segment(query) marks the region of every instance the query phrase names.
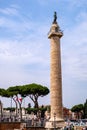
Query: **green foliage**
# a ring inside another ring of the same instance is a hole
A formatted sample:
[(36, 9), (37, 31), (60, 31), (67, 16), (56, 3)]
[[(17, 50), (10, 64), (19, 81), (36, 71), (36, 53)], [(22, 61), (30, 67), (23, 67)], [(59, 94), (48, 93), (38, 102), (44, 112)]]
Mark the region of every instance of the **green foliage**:
[(14, 87), (9, 87), (7, 90), (7, 91), (9, 95), (9, 96), (14, 97), (12, 96), (16, 95), (20, 93), (20, 87), (18, 86), (12, 86)]
[(49, 93), (49, 89), (46, 87), (39, 84), (32, 83), (32, 84), (23, 85), (22, 88), (23, 93), (26, 95), (31, 95), (32, 94), (33, 95), (44, 96), (48, 94)]
[(80, 105), (76, 105), (71, 108), (71, 111), (74, 112), (81, 112), (79, 111), (83, 110), (84, 106), (83, 108), (83, 104), (78, 104)]
[(21, 86), (21, 88), (23, 96), (29, 96), (32, 101), (33, 101), (35, 109), (36, 108), (38, 108), (38, 98), (41, 97), (42, 97), (48, 94), (49, 93), (49, 89), (46, 87), (39, 84), (31, 83), (33, 84), (29, 84)]
[(71, 108), (71, 111), (77, 113), (77, 119), (82, 118), (83, 118), (83, 111), (84, 107), (83, 104), (79, 104), (74, 106)]
[(12, 112), (15, 111), (15, 108), (11, 107), (13, 108), (9, 107), (8, 108), (4, 108), (4, 110), (8, 110)]
[(45, 108), (39, 108), (40, 111), (44, 111), (44, 113), (47, 109), (47, 107), (43, 107)]
[(0, 89), (0, 96), (5, 97), (3, 96), (7, 95), (7, 91), (5, 89), (1, 88)]
[[(8, 97), (9, 99), (9, 97), (13, 99), (16, 104), (17, 101), (15, 99), (16, 97), (17, 99), (20, 94), (21, 96), (22, 97), (27, 97), (25, 96), (31, 97), (29, 98), (33, 101), (35, 109), (36, 107), (37, 109), (39, 105), (38, 104), (38, 98), (41, 97), (45, 96), (49, 93), (49, 89), (46, 87), (39, 84), (31, 83), (33, 84), (29, 84), (20, 86), (16, 86), (10, 87), (6, 90), (2, 89), (4, 90), (1, 89), (0, 95), (6, 97)], [(17, 102), (20, 103), (19, 101)], [(20, 105), (22, 104), (18, 104)]]
[[(22, 120), (22, 111), (21, 110), (22, 100), (19, 100), (18, 96), (19, 98), (21, 96), (22, 99), (27, 96), (29, 96), (32, 101), (33, 101), (35, 109), (36, 108), (38, 108), (39, 104), (38, 106), (38, 99), (40, 95), (42, 97), (48, 94), (49, 93), (49, 89), (46, 87), (39, 84), (32, 83), (34, 84), (29, 84), (20, 86), (16, 86), (10, 87), (6, 90), (2, 89), (4, 90), (1, 89), (0, 95), (5, 97), (10, 98), (8, 97), (12, 98), (15, 103), (16, 107), (16, 111), (18, 107), (19, 104), (20, 113), (20, 117)], [(32, 110), (34, 113), (38, 112), (37, 111), (37, 109), (34, 110)], [(27, 110), (29, 111), (27, 112), (31, 111), (31, 110)], [(17, 111), (16, 112), (17, 114)]]
[(26, 108), (27, 113), (30, 114), (33, 112), (35, 114), (37, 114), (38, 111), (45, 112), (47, 109), (47, 107), (43, 108)]
[(39, 108), (26, 108), (27, 113), (30, 114), (33, 112), (35, 115), (37, 113), (38, 109)]

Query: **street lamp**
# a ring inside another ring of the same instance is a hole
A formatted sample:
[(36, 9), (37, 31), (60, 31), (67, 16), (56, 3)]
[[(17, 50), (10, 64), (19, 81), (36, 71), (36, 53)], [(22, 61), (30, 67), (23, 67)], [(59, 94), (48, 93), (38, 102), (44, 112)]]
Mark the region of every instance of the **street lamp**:
[(12, 121), (12, 96), (11, 98), (11, 103), (10, 114), (10, 121)]
[(3, 117), (2, 110), (2, 103), (0, 99), (0, 121), (2, 121), (2, 115)]
[(56, 130), (56, 113), (54, 113), (54, 130)]

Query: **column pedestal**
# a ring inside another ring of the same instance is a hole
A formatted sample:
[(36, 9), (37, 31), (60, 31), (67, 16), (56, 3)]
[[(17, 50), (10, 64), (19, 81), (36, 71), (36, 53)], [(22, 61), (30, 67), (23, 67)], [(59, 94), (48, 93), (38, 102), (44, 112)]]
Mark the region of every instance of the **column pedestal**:
[(50, 121), (50, 120), (46, 122), (45, 128), (47, 128), (49, 130), (63, 130), (65, 126), (65, 124), (64, 120), (60, 119), (62, 120), (57, 121), (59, 120), (55, 121)]

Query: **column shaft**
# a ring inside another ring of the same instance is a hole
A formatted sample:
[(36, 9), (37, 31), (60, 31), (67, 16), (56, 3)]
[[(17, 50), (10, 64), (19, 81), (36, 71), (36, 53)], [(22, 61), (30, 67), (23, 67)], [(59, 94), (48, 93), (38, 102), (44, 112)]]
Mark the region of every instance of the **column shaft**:
[(49, 84), (51, 84), (50, 88), (51, 104), (51, 120), (54, 120), (54, 112), (56, 115), (56, 120), (60, 120), (63, 119), (62, 106), (62, 81), (61, 76), (62, 78), (61, 73), (61, 60), (60, 45), (60, 38), (57, 36), (53, 36), (49, 39), (51, 39), (51, 71), (50, 76), (51, 80), (50, 78), (51, 83)]

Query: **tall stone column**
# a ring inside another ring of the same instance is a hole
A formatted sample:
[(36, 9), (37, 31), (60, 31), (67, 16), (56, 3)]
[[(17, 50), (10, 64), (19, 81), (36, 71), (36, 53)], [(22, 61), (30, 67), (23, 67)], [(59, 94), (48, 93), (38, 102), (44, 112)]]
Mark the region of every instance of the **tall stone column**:
[(57, 23), (58, 22), (54, 22), (52, 25), (51, 29), (49, 33), (48, 38), (50, 38), (51, 43), (50, 47), (51, 45), (51, 55), (50, 53), (51, 57), (50, 55), (51, 60), (51, 64), (50, 77), (50, 92), (51, 108), (51, 120), (54, 120), (54, 115), (56, 116), (56, 120), (60, 120), (63, 119), (62, 100), (62, 83), (61, 68), (61, 60), (60, 45), (60, 38), (61, 38), (63, 34), (62, 33), (59, 29), (59, 27)]
[(51, 27), (50, 31), (48, 35), (48, 37), (50, 40), (50, 45), (51, 49), (50, 56), (50, 62), (51, 60), (50, 67), (51, 67), (50, 70), (50, 92), (51, 108), (51, 117), (48, 124), (49, 128), (55, 127), (53, 125), (54, 120), (56, 123), (56, 128), (60, 128), (64, 126), (63, 113), (62, 98), (62, 80), (61, 65), (61, 56), (60, 43), (60, 39), (63, 35), (63, 34), (58, 25), (56, 19), (57, 21), (56, 11), (54, 15), (54, 20)]

